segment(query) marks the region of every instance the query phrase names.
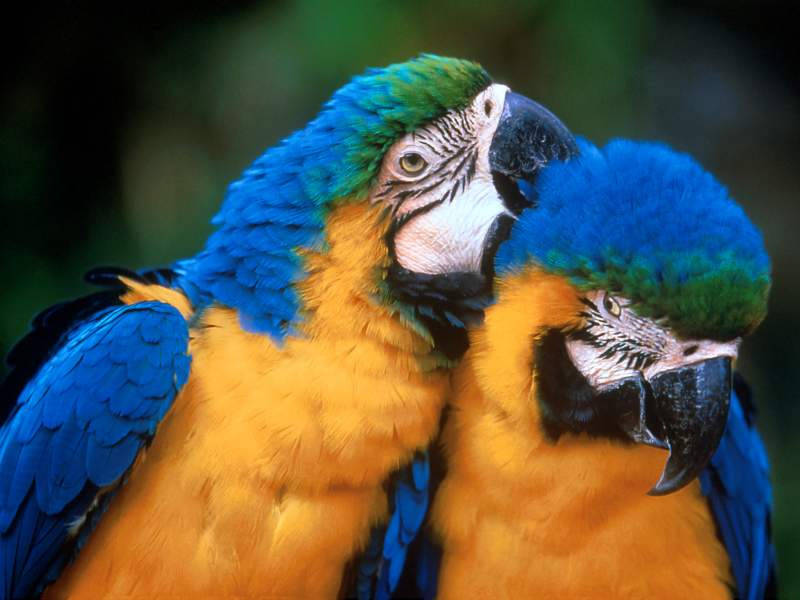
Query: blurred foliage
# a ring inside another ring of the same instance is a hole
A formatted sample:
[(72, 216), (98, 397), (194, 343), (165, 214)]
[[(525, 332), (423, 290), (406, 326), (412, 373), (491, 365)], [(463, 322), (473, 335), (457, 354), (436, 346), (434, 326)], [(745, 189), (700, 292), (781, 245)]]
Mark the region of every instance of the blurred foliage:
[(98, 263), (137, 266), (162, 264), (197, 251), (210, 230), (208, 222), (230, 181), (265, 148), (308, 121), (333, 90), (366, 67), (404, 60), (423, 51), (477, 59), (499, 80), (551, 107), (574, 131), (602, 142), (613, 136), (662, 139), (695, 155), (724, 181), (762, 229), (775, 265), (770, 317), (745, 345), (740, 366), (754, 386), (762, 410), (760, 422), (773, 461), (776, 503), (775, 527), (784, 597), (800, 597), (800, 575), (790, 567), (800, 561), (800, 484), (795, 457), (800, 449), (797, 366), (800, 362), (800, 288), (796, 231), (800, 220), (798, 156), (800, 77), (787, 58), (797, 52), (797, 36), (784, 26), (782, 4), (752, 0), (691, 2), (511, 0), (479, 1), (301, 0), (275, 3), (192, 3), (192, 10), (168, 3), (137, 10), (112, 6), (88, 11), (89, 3), (60, 2), (20, 5), (21, 16), (3, 22), (3, 57), (12, 58), (0, 74), (0, 201), (3, 212), (0, 261), (0, 351), (6, 351), (38, 310), (58, 300), (87, 291), (79, 275)]

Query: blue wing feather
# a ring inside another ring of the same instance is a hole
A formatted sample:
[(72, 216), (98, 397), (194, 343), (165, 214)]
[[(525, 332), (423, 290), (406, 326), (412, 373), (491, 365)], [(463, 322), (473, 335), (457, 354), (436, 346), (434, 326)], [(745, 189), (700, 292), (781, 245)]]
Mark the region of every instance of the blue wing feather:
[(772, 498), (767, 455), (762, 441), (754, 425), (754, 412), (749, 389), (737, 373), (727, 425), (719, 446), (707, 468), (700, 475), (702, 492), (707, 497), (719, 534), (728, 554), (739, 597), (746, 600), (775, 597), (775, 554), (771, 539), (771, 526)]
[[(42, 590), (42, 585), (56, 577), (70, 556), (74, 539), (67, 529), (86, 514), (101, 488), (120, 481), (151, 436), (189, 375), (188, 324), (176, 309), (160, 302), (145, 302), (133, 305), (120, 305), (98, 311), (64, 333), (59, 345), (20, 392), (9, 418), (0, 427), (0, 597), (22, 599)], [(78, 538), (83, 542), (87, 532), (81, 531)]]
[(427, 451), (417, 453), (411, 463), (393, 475), (390, 484), (390, 517), (388, 523), (383, 527), (374, 528), (369, 545), (359, 560), (356, 585), (359, 600), (366, 600), (372, 598), (383, 600), (391, 598), (397, 587), (404, 569), (406, 558), (411, 544), (417, 537), (421, 529), (428, 508), (430, 476), (429, 456)]

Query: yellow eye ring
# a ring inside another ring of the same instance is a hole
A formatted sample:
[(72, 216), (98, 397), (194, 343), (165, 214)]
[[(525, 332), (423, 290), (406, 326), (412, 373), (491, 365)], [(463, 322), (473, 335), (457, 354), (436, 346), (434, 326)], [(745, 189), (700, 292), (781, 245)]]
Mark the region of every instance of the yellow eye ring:
[(621, 313), (621, 307), (617, 300), (611, 296), (605, 293), (603, 300), (604, 307), (608, 313), (615, 317), (619, 317)]
[(410, 152), (403, 155), (400, 159), (399, 163), (401, 168), (405, 173), (413, 175), (418, 174), (426, 167), (428, 163), (425, 160), (421, 155), (415, 152)]

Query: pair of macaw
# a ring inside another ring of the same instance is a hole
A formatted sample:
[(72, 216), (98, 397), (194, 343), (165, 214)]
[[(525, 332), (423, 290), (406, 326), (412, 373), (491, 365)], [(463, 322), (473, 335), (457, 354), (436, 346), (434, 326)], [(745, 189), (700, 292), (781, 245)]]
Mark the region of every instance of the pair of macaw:
[[(739, 340), (764, 317), (770, 268), (759, 234), (718, 183), (690, 159), (661, 146), (618, 141), (601, 150), (575, 138), (548, 110), (496, 83), (474, 62), (425, 55), (405, 63), (368, 71), (338, 90), (312, 122), (263, 154), (230, 188), (206, 247), (194, 257), (154, 271), (96, 270), (88, 278), (110, 289), (47, 309), (9, 355), (0, 414), (0, 597), (292, 597), (389, 596), (403, 577), (417, 580), (426, 597), (764, 597), (773, 588), (768, 470), (745, 385), (730, 386)], [(441, 424), (444, 454), (440, 468), (430, 466)]]

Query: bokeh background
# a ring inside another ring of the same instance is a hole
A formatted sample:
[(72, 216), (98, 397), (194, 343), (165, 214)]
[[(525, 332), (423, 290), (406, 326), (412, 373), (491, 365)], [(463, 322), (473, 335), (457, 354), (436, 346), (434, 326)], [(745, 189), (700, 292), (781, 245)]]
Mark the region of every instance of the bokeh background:
[(381, 66), (425, 51), (477, 59), (499, 80), (551, 107), (573, 131), (602, 142), (613, 136), (660, 139), (693, 154), (725, 183), (763, 231), (775, 270), (769, 318), (744, 346), (740, 367), (754, 386), (761, 411), (759, 421), (772, 458), (776, 505), (774, 528), (779, 551), (779, 575), (785, 598), (800, 598), (800, 414), (798, 370), (800, 354), (800, 73), (789, 58), (799, 50), (790, 4), (749, 0), (658, 2), (641, 0), (491, 1), (353, 0), (259, 3), (230, 1), (155, 5), (106, 3), (104, 10), (82, 1), (15, 4), (18, 17), (2, 19), (0, 43), (6, 63), (0, 73), (0, 351), (4, 355), (38, 310), (58, 300), (88, 291), (80, 276), (89, 267), (108, 263), (136, 267), (166, 263), (199, 250), (227, 184), (267, 147), (309, 120), (332, 91), (368, 66)]

